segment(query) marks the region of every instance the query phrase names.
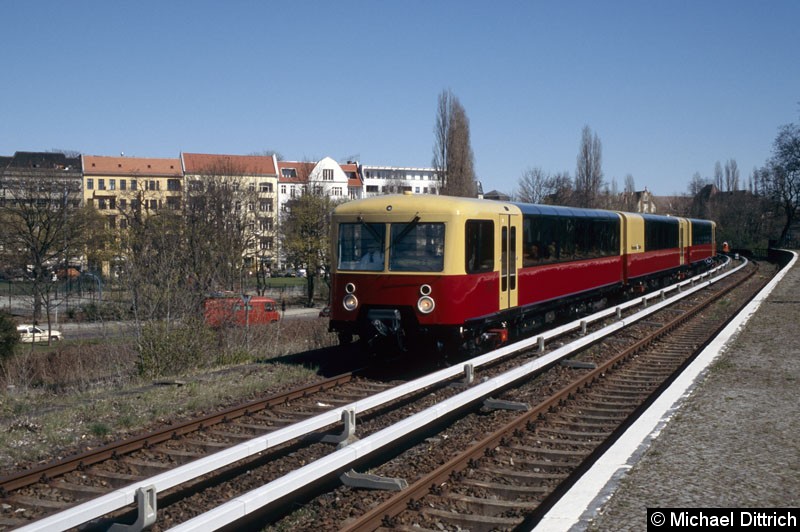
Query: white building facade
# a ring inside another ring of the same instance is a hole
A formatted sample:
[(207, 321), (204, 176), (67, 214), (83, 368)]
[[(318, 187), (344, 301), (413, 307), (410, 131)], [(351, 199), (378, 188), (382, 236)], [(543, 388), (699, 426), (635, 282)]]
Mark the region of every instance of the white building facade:
[(386, 194), (397, 193), (408, 191), (418, 194), (439, 194), (442, 184), (434, 168), (398, 167), (361, 165), (361, 173), (364, 189), (364, 197), (369, 197)]

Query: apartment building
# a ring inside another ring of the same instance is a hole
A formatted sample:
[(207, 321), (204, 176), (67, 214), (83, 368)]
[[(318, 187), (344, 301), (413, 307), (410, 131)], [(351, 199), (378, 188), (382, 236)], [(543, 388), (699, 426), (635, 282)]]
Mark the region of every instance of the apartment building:
[(161, 209), (180, 210), (183, 185), (183, 174), (180, 159), (95, 156), (84, 155), (82, 159), (83, 173), (83, 196), (85, 204), (95, 207), (105, 217), (109, 228), (127, 228), (128, 216), (133, 212), (155, 212)]
[(246, 228), (251, 246), (245, 251), (245, 264), (251, 267), (258, 265), (270, 269), (276, 263), (278, 255), (277, 222), (278, 206), (278, 164), (275, 156), (254, 156), (181, 153), (181, 162), (185, 178), (186, 196), (205, 193), (209, 185), (230, 187), (233, 193), (234, 211), (239, 213), (246, 221)]

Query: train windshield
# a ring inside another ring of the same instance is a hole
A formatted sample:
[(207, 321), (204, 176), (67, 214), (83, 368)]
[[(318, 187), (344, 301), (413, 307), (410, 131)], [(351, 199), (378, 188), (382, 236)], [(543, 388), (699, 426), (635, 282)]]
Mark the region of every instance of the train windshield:
[(339, 225), (338, 246), (338, 269), (343, 270), (370, 271), (380, 271), (384, 269), (384, 259), (386, 224), (380, 223), (361, 223), (343, 223)]
[[(441, 272), (444, 268), (444, 247), (445, 225), (441, 223), (420, 223), (417, 218), (407, 223), (394, 223), (390, 225), (389, 270), (399, 272), (411, 271)], [(339, 225), (338, 244), (338, 269), (354, 271), (383, 271), (385, 267), (385, 252), (387, 248), (385, 243), (386, 223), (343, 223)]]
[(408, 223), (391, 223), (390, 232), (389, 268), (392, 271), (416, 271), (439, 272), (444, 270), (445, 225), (441, 223), (419, 223), (416, 217)]

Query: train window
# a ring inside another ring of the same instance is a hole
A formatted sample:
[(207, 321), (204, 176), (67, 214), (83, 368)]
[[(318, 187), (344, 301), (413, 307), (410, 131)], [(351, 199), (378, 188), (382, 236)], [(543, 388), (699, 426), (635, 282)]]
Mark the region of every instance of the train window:
[(677, 219), (668, 219), (664, 220), (656, 219), (645, 219), (645, 250), (650, 251), (664, 249), (678, 248), (679, 228), (679, 223)]
[(378, 271), (384, 269), (385, 231), (385, 223), (343, 223), (339, 225), (338, 244), (338, 270), (363, 270)]
[(618, 218), (566, 216), (536, 216), (530, 215), (523, 218), (523, 267), (531, 267), (549, 263), (591, 259), (619, 254), (620, 223)]
[(474, 273), (489, 272), (494, 270), (494, 222), (486, 220), (468, 220), (465, 227), (466, 239), (465, 251), (466, 255), (465, 260), (467, 273)]
[(391, 223), (390, 230), (389, 268), (392, 271), (444, 271), (445, 223), (420, 223), (416, 219), (408, 223)]
[(692, 245), (708, 244), (712, 244), (712, 224), (708, 222), (696, 221), (691, 221), (692, 227)]

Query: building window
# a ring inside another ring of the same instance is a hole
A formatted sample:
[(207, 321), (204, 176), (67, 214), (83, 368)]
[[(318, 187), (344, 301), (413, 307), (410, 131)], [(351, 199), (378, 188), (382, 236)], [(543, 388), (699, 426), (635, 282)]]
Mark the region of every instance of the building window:
[(101, 190), (105, 190), (105, 180), (103, 179), (98, 179), (98, 189)]
[(376, 185), (367, 185), (366, 188), (366, 192), (369, 193), (378, 193), (379, 191), (379, 187)]
[(155, 180), (150, 180), (149, 183), (149, 190), (153, 191), (155, 190), (159, 190), (159, 182)]
[(248, 184), (248, 191), (253, 192), (257, 189), (256, 188), (255, 183), (252, 183), (252, 182)]
[(110, 179), (109, 182), (109, 190), (116, 190), (116, 180), (114, 179)]
[(86, 185), (87, 190), (92, 190), (94, 186), (94, 182), (93, 178), (87, 178)]
[(167, 187), (168, 191), (180, 191), (181, 189), (181, 184), (179, 180), (175, 179), (169, 179), (167, 182)]
[(281, 173), (282, 177), (287, 178), (295, 178), (297, 177), (297, 173), (296, 169), (292, 168), (282, 168)]
[(272, 183), (265, 182), (261, 182), (259, 186), (259, 191), (263, 193), (272, 193), (273, 191)]
[(136, 190), (137, 188), (137, 181), (136, 179), (132, 179), (130, 183), (131, 186), (130, 187), (131, 190)]
[(331, 192), (332, 192), (331, 196), (336, 196), (336, 197), (344, 195), (341, 187), (333, 187)]
[(285, 195), (286, 193), (286, 185), (281, 185), (280, 188), (280, 194)]
[(323, 169), (323, 180), (327, 180), (332, 181), (333, 179), (333, 169)]
[(269, 200), (261, 200), (259, 203), (259, 210), (262, 212), (272, 212), (273, 208), (273, 203), (271, 199)]
[(103, 210), (107, 209), (106, 204), (106, 199), (104, 198), (98, 198), (98, 209)]
[(120, 190), (124, 191), (125, 189), (126, 191), (127, 180), (121, 179), (120, 182)]
[(154, 199), (149, 201), (151, 202), (149, 203), (151, 211), (152, 210), (157, 210), (158, 206), (158, 204), (157, 200)]
[(120, 210), (125, 210), (127, 206), (127, 200), (123, 198), (122, 197), (119, 201), (119, 206)]

